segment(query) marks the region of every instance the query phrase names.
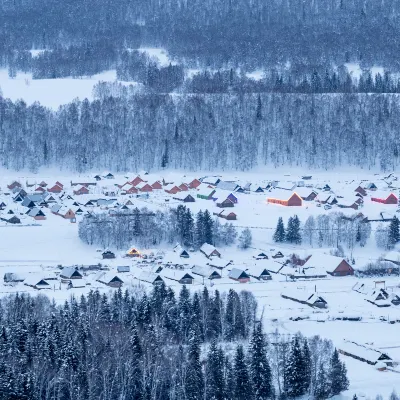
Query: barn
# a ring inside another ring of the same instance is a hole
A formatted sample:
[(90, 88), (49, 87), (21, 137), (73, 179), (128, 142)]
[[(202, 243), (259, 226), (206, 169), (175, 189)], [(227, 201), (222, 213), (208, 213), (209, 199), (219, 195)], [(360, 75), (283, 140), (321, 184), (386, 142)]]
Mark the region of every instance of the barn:
[(233, 280), (237, 281), (241, 283), (246, 283), (250, 281), (250, 276), (243, 270), (236, 268), (231, 268), (233, 269), (229, 272), (228, 277)]
[(387, 355), (387, 354), (369, 347), (359, 344), (355, 342), (344, 340), (340, 346), (338, 350), (342, 355), (348, 356), (360, 361), (372, 365), (376, 365), (379, 361), (379, 363), (383, 363), (387, 366), (392, 366), (393, 362), (392, 358)]
[(107, 286), (115, 288), (120, 288), (123, 284), (124, 283), (122, 279), (117, 275), (112, 273), (107, 273), (103, 272), (97, 277), (96, 281), (97, 281), (106, 285)]
[(275, 190), (272, 192), (273, 198), (272, 196), (267, 198), (267, 202), (269, 203), (276, 204), (284, 206), (302, 206), (302, 198), (296, 193), (282, 189), (280, 190)]
[(76, 268), (70, 267), (65, 267), (61, 270), (60, 275), (60, 277), (63, 279), (82, 279), (82, 275)]
[(195, 202), (195, 198), (190, 194), (184, 193), (177, 193), (173, 198), (173, 199), (184, 202), (184, 203)]
[(221, 255), (217, 249), (213, 246), (207, 243), (205, 243), (201, 246), (200, 250), (207, 258), (214, 257), (221, 257)]
[(218, 206), (216, 207), (223, 208), (227, 208), (234, 207), (234, 203), (231, 199), (227, 198), (225, 200), (221, 202), (216, 204)]
[(82, 187), (77, 190), (75, 190), (73, 191), (74, 195), (80, 195), (89, 194), (89, 191), (87, 187), (83, 186), (80, 186)]
[(177, 282), (181, 284), (193, 284), (194, 279), (193, 276), (184, 270), (178, 270), (166, 268), (164, 268), (161, 272), (162, 277)]
[(182, 191), (181, 190), (177, 185), (171, 184), (169, 184), (165, 186), (164, 189), (166, 193), (172, 194), (174, 195)]
[(345, 276), (354, 275), (354, 270), (348, 262), (344, 258), (335, 256), (317, 253), (312, 255), (309, 259), (304, 265), (304, 268), (316, 268), (318, 269), (323, 268), (329, 274), (333, 276)]
[(303, 201), (313, 201), (317, 197), (318, 193), (314, 190), (310, 188), (304, 187), (300, 187), (296, 188), (296, 194), (300, 196), (301, 197)]
[(373, 196), (375, 197), (371, 197), (371, 201), (389, 205), (390, 204), (398, 204), (398, 198), (392, 193), (384, 192), (380, 192), (382, 193), (377, 193)]
[(203, 266), (195, 265), (191, 270), (194, 275), (197, 275), (202, 277), (202, 278), (211, 280), (214, 279), (219, 279), (221, 278), (221, 274), (217, 269), (207, 266)]
[(158, 190), (162, 189), (162, 183), (159, 181), (157, 181), (155, 182), (150, 186), (154, 189), (152, 190)]
[(248, 268), (247, 273), (248, 273), (250, 277), (254, 278), (260, 281), (271, 280), (272, 280), (272, 277), (267, 268), (263, 266), (256, 265)]
[(192, 180), (189, 184), (189, 188), (193, 189), (197, 189), (201, 184), (201, 182), (197, 179)]

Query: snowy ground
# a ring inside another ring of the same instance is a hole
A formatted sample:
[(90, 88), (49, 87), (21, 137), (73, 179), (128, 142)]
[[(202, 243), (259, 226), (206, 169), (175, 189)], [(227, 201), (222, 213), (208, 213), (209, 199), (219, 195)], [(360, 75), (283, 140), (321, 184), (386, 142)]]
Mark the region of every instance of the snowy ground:
[[(394, 359), (400, 361), (399, 323), (389, 324), (386, 320), (400, 320), (400, 305), (382, 309), (367, 302), (365, 296), (352, 290), (357, 278), (352, 277), (323, 279), (310, 281), (287, 282), (284, 276), (274, 275), (272, 281), (240, 284), (228, 279), (225, 273), (220, 281), (214, 281), (213, 288), (225, 292), (232, 288), (252, 291), (259, 302), (259, 314), (263, 316), (266, 330), (271, 332), (278, 328), (281, 332), (293, 333), (300, 331), (306, 335), (317, 335), (332, 340), (338, 348), (344, 338), (364, 344), (368, 343), (372, 346), (386, 352)], [(17, 227), (1, 224), (0, 229), (0, 276), (6, 272), (16, 272), (24, 277), (34, 274), (56, 278), (57, 265), (96, 264), (103, 261), (96, 247), (83, 244), (78, 237), (78, 225), (46, 212), (47, 219), (43, 221), (22, 220), (25, 225), (34, 223), (37, 225)], [(285, 221), (296, 213), (303, 223), (308, 216), (337, 211), (318, 208), (314, 202), (295, 208), (266, 204), (266, 194), (238, 194), (239, 202), (233, 210), (239, 217), (234, 223), (238, 228), (250, 227), (253, 234), (253, 249), (243, 252), (234, 247), (220, 249), (224, 260), (234, 260), (236, 266), (249, 266), (254, 263), (253, 256), (258, 249), (270, 255), (279, 250), (287, 255), (295, 251), (324, 252), (329, 253), (329, 249), (311, 249), (306, 246), (277, 245), (271, 240), (278, 217), (282, 216)], [(378, 393), (387, 397), (394, 388), (400, 391), (400, 374), (392, 372), (379, 372), (371, 366), (347, 357), (343, 357), (348, 368), (351, 385), (350, 390), (343, 396), (350, 399), (355, 392), (359, 397), (374, 398)], [(308, 172), (313, 175), (312, 184), (316, 186), (328, 182), (334, 190), (345, 195), (362, 181), (374, 181), (381, 189), (385, 184), (381, 175), (359, 171), (348, 172), (344, 170), (340, 173), (324, 172)], [(3, 200), (7, 184), (17, 178), (21, 183), (60, 180), (69, 189), (69, 181), (85, 181), (85, 176), (78, 177), (66, 171), (46, 170), (36, 175), (22, 172), (0, 171), (0, 200)], [(264, 169), (248, 173), (221, 173), (224, 180), (237, 180), (243, 184), (249, 181), (260, 184), (268, 180), (297, 181), (305, 171)], [(105, 293), (112, 290), (95, 280), (96, 272), (86, 274), (84, 279), (89, 285), (84, 288), (67, 290), (66, 285), (57, 280), (51, 281), (51, 290), (40, 291), (59, 302), (97, 288)], [(118, 265), (130, 265), (131, 272), (123, 275), (125, 288), (140, 285), (150, 289), (150, 285), (137, 279), (141, 266), (137, 262), (123, 257), (124, 251), (116, 251), (117, 258), (107, 263), (113, 273)], [(294, 290), (312, 293), (316, 290), (328, 303), (328, 310), (317, 310), (281, 297), (282, 293)], [(151, 193), (149, 199), (132, 199), (139, 208), (145, 206), (153, 210), (174, 207), (179, 203), (163, 191)], [(178, 171), (164, 171), (144, 177), (151, 183), (161, 178), (179, 185), (210, 173), (185, 174)], [(376, 260), (383, 252), (376, 247), (373, 234), (365, 248), (353, 251), (357, 269), (371, 260)], [(104, 187), (124, 182), (135, 177), (135, 172), (116, 176), (115, 181), (101, 181), (91, 194), (74, 198), (82, 203), (91, 198), (105, 197), (101, 193)], [(381, 210), (395, 212), (397, 207), (374, 203), (367, 199), (361, 212), (365, 214), (378, 214)], [(0, 282), (0, 295), (17, 291), (35, 294), (39, 292), (19, 282), (15, 287)], [(195, 212), (207, 208), (212, 212), (218, 210), (213, 202), (197, 199), (195, 203), (186, 203)], [(399, 291), (400, 277), (385, 278), (385, 285), (391, 290)], [(362, 320), (358, 322), (334, 320), (339, 315), (361, 316)], [(204, 256), (193, 252), (189, 261), (191, 265), (204, 263)], [(203, 279), (197, 278), (191, 290), (202, 290)], [(370, 289), (375, 286), (375, 278), (362, 279)], [(167, 257), (174, 257), (171, 246), (163, 245)], [(177, 292), (181, 285), (169, 283)], [(291, 320), (299, 316), (309, 318), (299, 321)], [(141, 249), (145, 252), (155, 251), (159, 249)], [(345, 211), (351, 215), (355, 210)], [(206, 280), (205, 284), (210, 286), (210, 282)]]

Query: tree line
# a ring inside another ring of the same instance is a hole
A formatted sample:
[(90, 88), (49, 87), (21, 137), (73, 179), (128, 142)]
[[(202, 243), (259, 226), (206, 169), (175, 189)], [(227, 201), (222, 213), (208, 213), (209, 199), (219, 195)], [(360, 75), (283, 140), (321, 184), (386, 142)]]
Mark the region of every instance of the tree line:
[[(99, 245), (105, 248), (127, 249), (133, 244), (143, 247), (153, 247), (163, 242), (171, 244), (179, 243), (188, 248), (198, 249), (205, 243), (217, 246), (225, 246), (233, 244), (238, 236), (235, 226), (230, 223), (221, 224), (218, 219), (214, 220), (208, 210), (200, 211), (194, 216), (187, 206), (179, 205), (178, 207), (169, 209), (165, 212), (160, 211), (150, 212), (146, 207), (139, 210), (136, 206), (129, 214), (120, 212), (93, 214), (86, 215), (79, 223), (79, 236), (81, 240), (90, 245)], [(248, 248), (249, 238), (244, 242)]]
[(263, 331), (261, 322), (256, 320), (257, 303), (252, 294), (244, 291), (238, 293), (231, 289), (228, 294), (222, 295), (217, 291), (209, 292), (207, 288), (191, 294), (184, 285), (177, 294), (162, 284), (155, 286), (148, 294), (139, 288), (131, 292), (119, 289), (108, 295), (93, 290), (77, 299), (73, 296), (62, 305), (57, 305), (45, 296), (13, 295), (0, 299), (0, 399), (107, 400), (121, 399), (222, 400), (292, 398), (308, 394), (317, 399), (325, 399), (349, 388), (346, 370), (331, 342), (318, 337), (306, 338), (298, 334), (288, 337), (277, 332), (267, 336)]
[(399, 53), (399, 44), (395, 37), (399, 36), (400, 5), (394, 0), (388, 0), (384, 2), (366, 2), (362, 0), (321, 0), (317, 3), (309, 2), (300, 3), (296, 0), (273, 0), (266, 3), (261, 0), (240, 0), (233, 2), (225, 0), (219, 2), (194, 0), (189, 3), (183, 0), (170, 0), (162, 2), (139, 0), (120, 0), (118, 4), (96, 0), (89, 0), (83, 4), (70, 0), (59, 3), (47, 0), (27, 1), (4, 0), (1, 4), (0, 45), (0, 65), (14, 65), (21, 59), (27, 59), (30, 49), (41, 49), (54, 50), (56, 55), (48, 60), (48, 70), (57, 69), (57, 64), (69, 64), (63, 55), (65, 49), (74, 49), (74, 55), (68, 55), (76, 60), (89, 73), (95, 64), (106, 67), (110, 55), (115, 65), (124, 50), (145, 46), (166, 48), (175, 58), (184, 60), (188, 66), (217, 68), (245, 66), (247, 70), (256, 69), (263, 65), (284, 67), (289, 64), (299, 69), (308, 65), (316, 66), (341, 65), (346, 62), (360, 62), (364, 65), (387, 67), (395, 72), (399, 71), (399, 62), (395, 55)]
[(340, 165), (356, 166), (367, 169), (377, 167), (385, 171), (395, 169), (399, 164), (398, 126), (400, 122), (400, 102), (396, 94), (307, 94), (246, 94), (180, 95), (132, 94), (127, 87), (115, 97), (99, 88), (97, 100), (72, 101), (54, 112), (36, 103), (28, 106), (22, 101), (13, 102), (0, 97), (0, 144), (1, 166), (8, 169), (37, 171), (41, 167), (53, 166), (78, 172), (100, 169), (118, 171), (159, 170), (163, 167), (190, 170), (248, 170), (258, 165), (279, 166), (283, 165), (327, 169)]

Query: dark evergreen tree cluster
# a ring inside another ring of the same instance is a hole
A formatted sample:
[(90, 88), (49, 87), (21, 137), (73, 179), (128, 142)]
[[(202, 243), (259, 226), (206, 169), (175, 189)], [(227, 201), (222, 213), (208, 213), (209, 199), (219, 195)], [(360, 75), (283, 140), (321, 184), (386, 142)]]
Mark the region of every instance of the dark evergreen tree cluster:
[[(399, 36), (400, 5), (394, 0), (379, 2), (367, 2), (360, 0), (307, 2), (272, 0), (267, 4), (263, 1), (239, 0), (233, 3), (227, 0), (217, 2), (197, 0), (189, 3), (179, 0), (158, 2), (142, 0), (111, 2), (92, 0), (81, 3), (71, 0), (60, 2), (46, 0), (28, 1), (4, 0), (1, 5), (0, 50), (0, 63), (11, 68), (31, 67), (35, 62), (29, 53), (30, 49), (44, 49), (55, 52), (56, 56), (43, 58), (40, 63), (47, 63), (42, 72), (62, 70), (62, 63), (70, 64), (63, 55), (70, 49), (74, 49), (70, 56), (82, 65), (79, 69), (90, 71), (109, 68), (110, 57), (114, 65), (118, 64), (123, 53), (142, 47), (164, 47), (176, 58), (184, 60), (191, 68), (208, 67), (215, 69), (230, 66), (241, 66), (250, 71), (264, 66), (273, 67), (281, 74), (288, 66), (299, 73), (311, 66), (318, 74), (308, 70), (309, 76), (304, 86), (319, 88), (325, 86), (335, 88), (339, 81), (330, 71), (328, 83), (324, 73), (327, 65), (340, 65), (350, 62), (360, 62), (362, 67), (375, 65), (384, 66), (395, 72), (399, 72), (399, 63), (395, 55), (399, 53), (399, 42), (395, 39)], [(373, 85), (380, 89), (386, 81), (382, 76), (382, 84), (371, 79)], [(364, 80), (367, 91), (371, 83), (367, 76)], [(278, 78), (276, 85), (283, 85)]]
[[(156, 285), (148, 294), (139, 289), (123, 292), (120, 288), (108, 295), (93, 290), (77, 299), (72, 297), (61, 306), (40, 295), (34, 297), (18, 294), (0, 299), (0, 400), (40, 400), (62, 400), (169, 399), (173, 400), (202, 399), (212, 400), (271, 399), (278, 395), (293, 396), (312, 392), (316, 394), (315, 364), (324, 365), (325, 377), (317, 380), (327, 382), (327, 391), (317, 398), (324, 399), (347, 388), (346, 370), (329, 342), (316, 337), (309, 340), (296, 336), (291, 344), (285, 340), (271, 343), (264, 333), (260, 322), (255, 322), (257, 304), (251, 293), (230, 291), (226, 298), (217, 291), (210, 293), (207, 288), (192, 295), (184, 285), (178, 294), (163, 285)], [(278, 370), (273, 362), (275, 358), (285, 359), (284, 391), (274, 392), (280, 387)], [(231, 341), (240, 341), (233, 353), (225, 341), (228, 329)], [(235, 316), (233, 326), (226, 315), (233, 312)]]
[(395, 215), (390, 223), (389, 229), (388, 232), (388, 243), (390, 248), (393, 248), (400, 240), (400, 222), (396, 215)]
[(290, 217), (287, 224), (287, 228), (285, 228), (282, 217), (279, 216), (277, 226), (275, 232), (273, 236), (274, 241), (278, 243), (284, 242), (288, 242), (294, 244), (301, 244), (302, 240), (302, 236), (300, 230), (301, 230), (300, 225), (300, 221), (297, 215), (293, 216), (295, 217)]
[(338, 352), (335, 348), (329, 356), (329, 361), (326, 366), (323, 362), (316, 362), (313, 357), (308, 341), (299, 335), (294, 336), (290, 345), (289, 355), (285, 358), (284, 367), (284, 392), (286, 397), (290, 398), (294, 398), (302, 396), (312, 396), (317, 399), (326, 399), (348, 389), (349, 383), (347, 377), (347, 371), (344, 363), (340, 361)]
[(236, 239), (236, 228), (230, 223), (221, 224), (217, 221), (213, 221), (208, 210), (200, 211), (194, 216), (187, 206), (180, 205), (175, 209), (170, 209), (166, 212), (159, 211), (151, 212), (146, 208), (123, 211), (116, 211), (110, 214), (105, 213), (97, 214), (88, 214), (79, 222), (79, 236), (81, 240), (90, 245), (98, 245), (104, 248), (111, 247), (124, 250), (134, 244), (143, 247), (153, 247), (163, 242), (174, 244), (178, 242), (187, 247), (197, 249), (206, 243), (218, 246), (232, 245)]

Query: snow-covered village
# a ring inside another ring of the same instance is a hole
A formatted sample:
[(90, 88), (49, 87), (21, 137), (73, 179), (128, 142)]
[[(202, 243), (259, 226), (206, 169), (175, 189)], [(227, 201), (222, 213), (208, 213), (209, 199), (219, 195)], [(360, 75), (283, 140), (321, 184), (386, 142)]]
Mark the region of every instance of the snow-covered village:
[(388, 396), (395, 389), (400, 371), (400, 347), (397, 342), (400, 319), (400, 241), (398, 196), (399, 190), (397, 174), (344, 174), (340, 176), (318, 172), (310, 175), (280, 174), (272, 172), (250, 174), (186, 175), (175, 172), (116, 174), (108, 171), (97, 174), (77, 176), (62, 174), (50, 178), (46, 175), (3, 176), (1, 181), (0, 204), (1, 233), (0, 262), (2, 296), (12, 293), (45, 296), (59, 304), (92, 293), (114, 296), (125, 291), (149, 294), (157, 288), (170, 288), (179, 299), (185, 289), (191, 293), (218, 292), (222, 299), (228, 299), (232, 290), (240, 294), (249, 293), (258, 304), (253, 317), (262, 322), (270, 340), (288, 340), (299, 333), (307, 337), (315, 335), (332, 342), (346, 366), (351, 391), (368, 397), (379, 394)]
[(0, 400), (400, 400), (400, 62), (400, 1), (336, 0), (117, 0), (0, 0)]

